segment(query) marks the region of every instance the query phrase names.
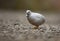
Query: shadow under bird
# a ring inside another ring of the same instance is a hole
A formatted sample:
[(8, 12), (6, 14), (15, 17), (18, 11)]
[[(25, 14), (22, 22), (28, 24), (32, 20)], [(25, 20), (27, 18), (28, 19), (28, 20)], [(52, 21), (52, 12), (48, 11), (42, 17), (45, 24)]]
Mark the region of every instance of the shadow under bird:
[(29, 10), (26, 10), (26, 16), (29, 22), (30, 23), (35, 26), (34, 29), (38, 29), (39, 25), (42, 25), (45, 21), (46, 20), (44, 16), (42, 14), (33, 12)]

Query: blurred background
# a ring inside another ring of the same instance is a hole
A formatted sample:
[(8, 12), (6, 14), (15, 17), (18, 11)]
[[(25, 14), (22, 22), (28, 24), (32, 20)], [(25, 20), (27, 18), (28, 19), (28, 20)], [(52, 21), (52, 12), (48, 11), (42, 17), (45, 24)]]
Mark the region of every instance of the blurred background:
[(28, 9), (35, 10), (43, 10), (41, 11), (48, 10), (52, 10), (50, 11), (55, 10), (60, 10), (60, 0), (0, 0), (0, 9), (7, 9), (20, 10)]

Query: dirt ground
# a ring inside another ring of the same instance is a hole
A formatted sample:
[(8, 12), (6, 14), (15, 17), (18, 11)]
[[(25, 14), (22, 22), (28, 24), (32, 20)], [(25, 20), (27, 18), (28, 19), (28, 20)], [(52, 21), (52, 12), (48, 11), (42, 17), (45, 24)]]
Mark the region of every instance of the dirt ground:
[(49, 13), (50, 14), (46, 13), (44, 14), (43, 12), (43, 14), (46, 18), (47, 22), (39, 27), (38, 29), (32, 29), (34, 26), (29, 23), (26, 17), (26, 15), (25, 11), (10, 11), (0, 10), (0, 41), (60, 41), (60, 17), (59, 19), (60, 15), (59, 13), (53, 13), (55, 14)]

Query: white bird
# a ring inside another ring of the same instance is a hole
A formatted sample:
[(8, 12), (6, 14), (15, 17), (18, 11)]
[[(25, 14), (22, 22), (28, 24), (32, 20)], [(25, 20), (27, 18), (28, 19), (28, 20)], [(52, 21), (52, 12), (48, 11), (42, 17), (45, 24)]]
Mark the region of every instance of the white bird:
[(33, 28), (35, 29), (38, 29), (39, 25), (41, 25), (45, 22), (45, 18), (42, 14), (33, 12), (29, 10), (26, 11), (26, 16), (29, 22), (30, 23), (35, 26), (37, 26)]

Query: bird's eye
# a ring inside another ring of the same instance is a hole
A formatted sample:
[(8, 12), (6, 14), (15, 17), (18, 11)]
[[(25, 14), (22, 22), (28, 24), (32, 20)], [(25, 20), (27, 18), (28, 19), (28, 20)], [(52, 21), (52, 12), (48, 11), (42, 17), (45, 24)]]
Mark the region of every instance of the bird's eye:
[(27, 14), (28, 15), (30, 15), (29, 11)]
[(25, 16), (29, 17), (30, 13), (26, 13), (28, 14)]

